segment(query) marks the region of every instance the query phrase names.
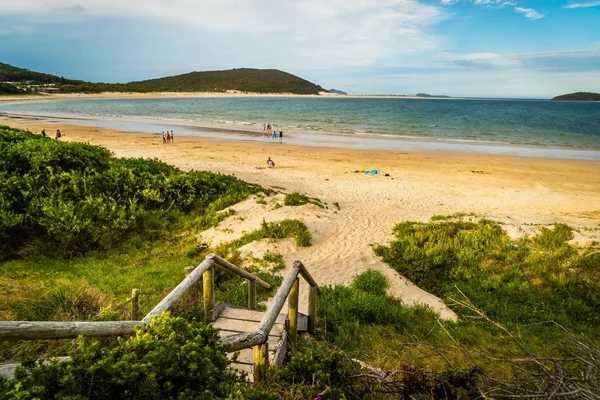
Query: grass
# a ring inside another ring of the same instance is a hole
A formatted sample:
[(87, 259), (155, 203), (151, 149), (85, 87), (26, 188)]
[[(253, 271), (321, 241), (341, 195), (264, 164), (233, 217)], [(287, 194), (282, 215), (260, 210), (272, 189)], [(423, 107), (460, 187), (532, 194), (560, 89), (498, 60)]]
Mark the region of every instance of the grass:
[(296, 244), (301, 247), (307, 247), (311, 245), (312, 235), (306, 226), (302, 221), (294, 219), (286, 219), (280, 221), (267, 223), (263, 220), (261, 224), (261, 228), (250, 233), (246, 234), (232, 243), (233, 247), (238, 248), (254, 241), (265, 239), (281, 239), (289, 237), (294, 237)]
[(300, 206), (306, 204), (314, 204), (321, 208), (327, 208), (319, 199), (315, 198), (311, 198), (298, 192), (294, 192), (292, 193), (286, 194), (284, 201), (284, 205), (289, 206)]

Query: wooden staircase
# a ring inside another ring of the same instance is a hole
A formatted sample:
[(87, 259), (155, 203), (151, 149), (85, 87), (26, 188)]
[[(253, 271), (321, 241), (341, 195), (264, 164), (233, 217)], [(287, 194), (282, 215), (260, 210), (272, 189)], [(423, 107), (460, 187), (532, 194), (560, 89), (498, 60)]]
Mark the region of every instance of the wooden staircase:
[[(257, 304), (256, 285), (270, 289), (271, 286), (256, 276), (234, 265), (214, 254), (210, 254), (196, 268), (190, 267), (186, 271), (187, 277), (164, 298), (142, 320), (137, 320), (137, 303), (132, 314), (136, 316), (133, 321), (71, 322), (29, 321), (0, 321), (0, 340), (27, 340), (76, 338), (80, 335), (91, 337), (121, 336), (134, 334), (137, 327), (145, 329), (151, 318), (170, 310), (190, 289), (202, 287), (205, 321), (220, 329), (220, 344), (226, 348), (230, 357), (233, 361), (232, 367), (247, 373), (250, 381), (258, 381), (262, 380), (269, 365), (281, 366), (283, 362), (288, 345), (295, 350), (298, 332), (314, 333), (316, 312), (316, 297), (319, 292), (319, 287), (301, 262), (295, 261), (290, 271), (283, 281), (266, 312), (255, 311)], [(214, 289), (214, 267), (221, 267), (248, 280), (248, 309), (236, 307), (222, 303), (215, 304)], [(300, 276), (309, 284), (308, 315), (298, 313)], [(18, 363), (0, 365), (0, 375), (11, 378)], [(282, 313), (286, 300), (288, 304), (287, 312)], [(131, 297), (137, 299), (138, 291)], [(190, 290), (197, 294), (199, 290)]]

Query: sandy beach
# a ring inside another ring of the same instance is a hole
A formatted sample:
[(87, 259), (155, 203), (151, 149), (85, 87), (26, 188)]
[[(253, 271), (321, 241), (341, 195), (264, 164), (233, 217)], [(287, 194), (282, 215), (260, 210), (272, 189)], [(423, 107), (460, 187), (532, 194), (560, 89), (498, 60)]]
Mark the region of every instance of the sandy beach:
[[(500, 221), (511, 236), (536, 233), (540, 226), (547, 226), (557, 222), (565, 223), (576, 229), (576, 241), (583, 243), (600, 238), (600, 161), (592, 161), (491, 155), (442, 151), (408, 152), (377, 150), (355, 150), (325, 147), (306, 147), (266, 142), (252, 142), (205, 138), (176, 136), (174, 143), (164, 145), (158, 134), (126, 132), (86, 126), (46, 124), (38, 119), (0, 117), (0, 124), (26, 129), (39, 133), (44, 127), (49, 133), (60, 127), (66, 141), (78, 141), (103, 146), (123, 157), (155, 157), (183, 169), (206, 170), (234, 175), (244, 180), (285, 193), (298, 191), (319, 199), (329, 206), (325, 210), (311, 204), (299, 207), (272, 207), (277, 202), (282, 203), (282, 193), (269, 198), (266, 205), (251, 199), (235, 206), (236, 212), (219, 226), (204, 233), (200, 240), (214, 243), (235, 238), (258, 227), (262, 220), (271, 221), (287, 218), (303, 219), (314, 236), (312, 247), (298, 249), (290, 239), (276, 243), (253, 243), (243, 248), (258, 256), (267, 249), (282, 252), (288, 265), (295, 259), (301, 259), (320, 284), (347, 283), (358, 273), (370, 268), (382, 271), (390, 278), (390, 293), (409, 303), (426, 303), (439, 312), (445, 318), (453, 318), (453, 313), (438, 299), (416, 287), (381, 262), (372, 252), (372, 244), (389, 242), (394, 224), (404, 220), (426, 221), (435, 215), (465, 213)], [(380, 174), (372, 176), (353, 172), (364, 168), (378, 168)], [(276, 161), (276, 169), (263, 168), (268, 157)]]

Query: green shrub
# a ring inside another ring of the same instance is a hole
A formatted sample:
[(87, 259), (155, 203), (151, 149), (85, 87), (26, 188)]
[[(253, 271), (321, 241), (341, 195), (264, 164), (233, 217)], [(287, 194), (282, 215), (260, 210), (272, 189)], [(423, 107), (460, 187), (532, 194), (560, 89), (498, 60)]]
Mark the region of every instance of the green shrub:
[(360, 330), (362, 325), (374, 325), (391, 326), (399, 330), (404, 329), (413, 318), (415, 314), (421, 311), (420, 307), (407, 308), (399, 300), (386, 296), (386, 291), (388, 284), (386, 277), (378, 271), (369, 270), (356, 276), (349, 287), (339, 285), (322, 287), (322, 293), (317, 297), (318, 305), (317, 309), (320, 318), (325, 324), (324, 328), (331, 339), (340, 340), (339, 333), (345, 331), (351, 335)]
[(281, 239), (289, 237), (294, 237), (297, 245), (301, 247), (307, 247), (311, 245), (312, 236), (305, 224), (302, 221), (294, 219), (287, 219), (269, 223), (263, 220), (261, 224), (261, 228), (245, 235), (230, 244), (232, 247), (237, 248), (257, 240), (266, 239)]
[(373, 295), (385, 296), (387, 290), (389, 286), (389, 282), (386, 276), (381, 272), (370, 269), (355, 277), (352, 284), (352, 287), (363, 291)]
[(138, 331), (135, 336), (127, 340), (121, 340), (116, 348), (107, 348), (94, 341), (79, 339), (79, 345), (70, 355), (71, 361), (44, 364), (40, 362), (30, 363), (24, 368), (18, 369), (13, 380), (0, 382), (0, 399), (25, 398), (129, 399), (220, 399), (239, 391), (240, 377), (228, 369), (229, 362), (223, 350), (218, 347), (219, 334), (213, 327), (196, 322), (188, 323), (182, 319), (165, 315), (153, 319), (146, 332)]
[(218, 212), (261, 190), (258, 186), (248, 184), (234, 177), (200, 171), (184, 172), (157, 160), (113, 158), (108, 150), (96, 146), (45, 139), (24, 131), (0, 126), (0, 259), (45, 254), (71, 256), (94, 250), (105, 250), (118, 246), (130, 236), (154, 238), (184, 214), (196, 215), (196, 228), (203, 229), (216, 224), (232, 212)]
[[(597, 267), (600, 263), (600, 256), (576, 248), (567, 242), (572, 238), (572, 232), (566, 225), (556, 224), (553, 229), (542, 228), (539, 236), (511, 240), (497, 223), (483, 220), (478, 223), (462, 222), (438, 222), (426, 223), (406, 222), (398, 224), (394, 230), (396, 238), (387, 246), (379, 246), (374, 250), (387, 263), (419, 286), (447, 300), (461, 297), (460, 290), (478, 307), (482, 309), (493, 318), (505, 323), (527, 323), (555, 321), (565, 326), (586, 329), (600, 322), (600, 314), (596, 311), (600, 300), (600, 284)], [(596, 268), (589, 269), (590, 263), (595, 263)]]
[(315, 204), (321, 208), (325, 208), (323, 204), (319, 199), (314, 198), (310, 198), (298, 192), (293, 192), (286, 195), (284, 199), (284, 206), (300, 206), (308, 203)]

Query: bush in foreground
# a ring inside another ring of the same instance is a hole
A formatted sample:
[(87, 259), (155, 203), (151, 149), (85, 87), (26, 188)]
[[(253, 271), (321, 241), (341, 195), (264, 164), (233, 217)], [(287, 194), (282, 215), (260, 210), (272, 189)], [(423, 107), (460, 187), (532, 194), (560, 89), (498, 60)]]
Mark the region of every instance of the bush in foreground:
[(138, 331), (136, 335), (126, 340), (121, 340), (116, 348), (104, 348), (97, 342), (79, 338), (79, 346), (70, 354), (71, 360), (63, 362), (54, 361), (46, 364), (39, 362), (32, 363), (18, 369), (13, 380), (0, 382), (0, 399), (27, 398), (120, 399), (221, 399), (233, 395), (242, 396), (251, 389), (246, 388), (240, 376), (228, 369), (229, 361), (218, 344), (219, 337), (217, 329), (198, 322), (187, 323), (184, 319), (164, 315), (153, 319), (146, 332)]

